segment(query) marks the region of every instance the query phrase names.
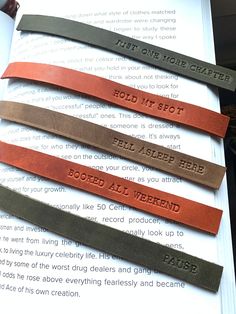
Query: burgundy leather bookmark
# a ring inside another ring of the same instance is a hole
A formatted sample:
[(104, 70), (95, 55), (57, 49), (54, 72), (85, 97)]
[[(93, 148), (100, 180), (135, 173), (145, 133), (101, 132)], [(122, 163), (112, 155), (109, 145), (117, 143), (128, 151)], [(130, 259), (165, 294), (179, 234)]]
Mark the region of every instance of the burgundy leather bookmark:
[(0, 162), (10, 165), (29, 172), (55, 181), (67, 185), (92, 193), (111, 200), (116, 201), (148, 213), (172, 220), (203, 231), (213, 234), (217, 234), (222, 216), (222, 211), (218, 209), (152, 188), (85, 166), (36, 151), (0, 141)]
[(199, 258), (178, 250), (141, 238), (136, 237), (132, 235), (78, 216), (61, 210), (28, 197), (22, 195), (0, 185), (0, 209), (8, 213), (62, 236), (96, 249), (129, 261), (134, 264), (141, 265), (157, 272), (161, 272), (187, 282), (191, 284), (213, 292), (217, 292), (219, 287), (222, 275), (223, 267), (214, 263)]
[(113, 130), (90, 122), (54, 111), (34, 106), (14, 102), (0, 101), (0, 117), (6, 119), (31, 126), (63, 136), (125, 158), (175, 175), (214, 189), (218, 189), (225, 174), (225, 167), (191, 156), (151, 143), (142, 140)]
[(213, 111), (194, 105), (180, 101), (156, 95), (136, 89), (93, 75), (62, 67), (59, 66), (27, 62), (15, 62), (8, 66), (2, 78), (20, 78), (50, 84), (64, 88), (74, 92), (79, 92), (131, 110), (149, 115), (154, 117), (176, 122), (206, 132), (215, 136), (224, 137), (229, 123), (229, 117)]
[(1, 11), (2, 11), (9, 15), (10, 17), (15, 18), (17, 11), (19, 8), (19, 3), (17, 1), (13, 0), (7, 0), (5, 4), (1, 9)]

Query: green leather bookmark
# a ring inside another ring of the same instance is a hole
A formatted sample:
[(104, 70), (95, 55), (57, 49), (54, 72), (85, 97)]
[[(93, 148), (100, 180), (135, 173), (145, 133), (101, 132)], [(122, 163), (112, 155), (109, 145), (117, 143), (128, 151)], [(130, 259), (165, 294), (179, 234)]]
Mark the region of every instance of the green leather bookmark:
[(178, 53), (153, 45), (107, 30), (82, 23), (62, 18), (52, 16), (34, 15), (23, 15), (23, 16), (16, 30), (44, 33), (61, 37), (85, 43), (114, 52), (156, 67), (166, 70), (206, 83), (233, 91), (236, 89), (236, 72), (226, 68), (212, 64)]
[(48, 205), (22, 195), (0, 185), (0, 209), (12, 215), (16, 216), (62, 236), (107, 253), (127, 260), (135, 264), (141, 265), (153, 270), (161, 272), (202, 288), (215, 292), (218, 290), (222, 274), (223, 267), (185, 253), (129, 234), (112, 228), (60, 210)]

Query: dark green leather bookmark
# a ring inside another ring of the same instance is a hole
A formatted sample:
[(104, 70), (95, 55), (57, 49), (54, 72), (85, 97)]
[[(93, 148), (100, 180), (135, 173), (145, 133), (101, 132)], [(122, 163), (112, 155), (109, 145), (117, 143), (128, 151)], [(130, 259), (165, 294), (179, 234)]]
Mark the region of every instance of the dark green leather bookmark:
[(63, 211), (20, 194), (0, 185), (0, 209), (12, 215), (16, 216), (62, 236), (102, 251), (127, 260), (135, 264), (141, 265), (153, 270), (161, 272), (202, 288), (215, 292), (218, 290), (222, 274), (223, 267), (185, 253), (150, 241), (145, 239), (136, 237), (127, 233), (85, 219), (67, 212)]
[(16, 30), (24, 31), (44, 33), (61, 37), (85, 43), (107, 50), (111, 51), (159, 68), (166, 70), (206, 83), (233, 91), (236, 89), (236, 72), (232, 70), (206, 62), (150, 44), (110, 31), (83, 23), (57, 17), (38, 15), (23, 15), (23, 16)]

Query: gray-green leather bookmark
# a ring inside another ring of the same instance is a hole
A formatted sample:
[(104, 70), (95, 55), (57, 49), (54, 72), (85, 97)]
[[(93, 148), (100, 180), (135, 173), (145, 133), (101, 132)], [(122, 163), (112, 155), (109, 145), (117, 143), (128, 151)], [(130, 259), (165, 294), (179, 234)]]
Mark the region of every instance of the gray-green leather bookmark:
[(110, 31), (83, 23), (53, 16), (33, 15), (23, 15), (19, 24), (16, 30), (24, 31), (44, 33), (61, 37), (76, 41), (82, 42), (120, 54), (153, 66), (179, 74), (195, 80), (233, 91), (236, 89), (236, 72), (232, 70), (196, 59), (182, 54), (178, 53), (153, 45)]
[(62, 236), (96, 249), (129, 261), (135, 264), (141, 265), (153, 270), (164, 273), (197, 286), (214, 292), (218, 291), (222, 274), (223, 267), (205, 260), (201, 259), (185, 253), (129, 234), (104, 225), (93, 222), (67, 212), (63, 211), (20, 194), (0, 185), (0, 208), (11, 215), (16, 216)]

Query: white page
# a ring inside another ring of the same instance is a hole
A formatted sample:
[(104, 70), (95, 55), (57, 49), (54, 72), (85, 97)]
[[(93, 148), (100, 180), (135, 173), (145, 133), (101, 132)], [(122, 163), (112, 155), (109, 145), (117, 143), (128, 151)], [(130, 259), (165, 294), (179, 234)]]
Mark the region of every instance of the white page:
[[(76, 309), (90, 312), (94, 310), (117, 313), (123, 310), (128, 311), (155, 313), (159, 310), (169, 313), (175, 311), (183, 313), (221, 313), (221, 289), (216, 295), (162, 274), (157, 274), (83, 246), (78, 246), (74, 243), (61, 238), (13, 218), (4, 217), (4, 212), (1, 217), (0, 226), (1, 247), (13, 251), (1, 255), (2, 266), (0, 295), (8, 298), (15, 297), (11, 307), (16, 308), (27, 299), (28, 307), (23, 309), (29, 314), (32, 306), (42, 298), (41, 306), (61, 313), (65, 310)], [(145, 10), (143, 5), (123, 2), (113, 3), (102, 1), (96, 4), (88, 1), (71, 14), (71, 9), (51, 2), (52, 8), (42, 1), (32, 9), (27, 1), (22, 3), (20, 12), (37, 13), (64, 16), (116, 31), (129, 36), (138, 36), (145, 41), (205, 60), (209, 57), (206, 53), (202, 27), (202, 9), (200, 0), (186, 1), (154, 1), (145, 2)], [(218, 237), (213, 237), (164, 220), (158, 219), (127, 207), (33, 176), (6, 166), (0, 165), (0, 182), (25, 194), (60, 208), (114, 227), (175, 248), (217, 263), (225, 261), (219, 254)], [(107, 78), (154, 93), (164, 94), (219, 111), (219, 105), (214, 95), (206, 86), (104, 51), (54, 37), (36, 34), (22, 34), (16, 31), (11, 61), (31, 61), (49, 63), (68, 67)], [(144, 136), (145, 140), (173, 148), (192, 155), (212, 161), (224, 162), (220, 153), (222, 149), (221, 143), (204, 134), (141, 115), (82, 96), (73, 94), (43, 85), (11, 81), (4, 99), (20, 101), (74, 115), (134, 136)], [(90, 166), (96, 167), (104, 171), (133, 180), (137, 182), (216, 207), (217, 195), (225, 195), (225, 181), (218, 194), (213, 192), (185, 181), (122, 159), (104, 154), (98, 151), (43, 132), (2, 121), (1, 140), (28, 147)], [(222, 224), (225, 232), (229, 230), (228, 225), (227, 200), (219, 206), (225, 211)], [(226, 291), (226, 283), (233, 270), (224, 272), (222, 291)], [(17, 292), (6, 290), (6, 284), (11, 284)], [(55, 296), (57, 290), (70, 296)], [(46, 282), (43, 277), (49, 277), (57, 283)], [(135, 167), (135, 171), (128, 171), (127, 166)], [(12, 242), (12, 238), (19, 238), (20, 243)], [(61, 265), (62, 270), (56, 270), (54, 265)], [(151, 25), (159, 30), (147, 29)], [(122, 282), (132, 286), (121, 286)], [(166, 285), (175, 285), (178, 287), (166, 287)], [(153, 10), (162, 11), (151, 14)], [(173, 28), (166, 31), (166, 26)], [(159, 21), (150, 22), (154, 18)], [(23, 262), (29, 264), (17, 264)]]
[[(0, 75), (2, 74), (6, 67), (8, 63), (12, 38), (13, 31), (14, 25), (14, 20), (6, 14), (4, 12), (0, 11)], [(3, 82), (1, 82), (0, 85), (0, 98), (2, 98), (3, 90)]]

